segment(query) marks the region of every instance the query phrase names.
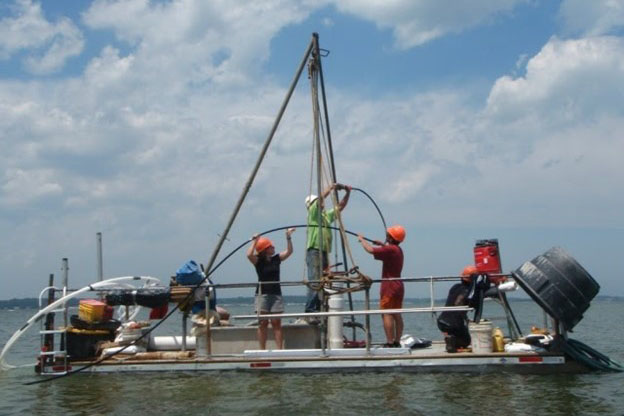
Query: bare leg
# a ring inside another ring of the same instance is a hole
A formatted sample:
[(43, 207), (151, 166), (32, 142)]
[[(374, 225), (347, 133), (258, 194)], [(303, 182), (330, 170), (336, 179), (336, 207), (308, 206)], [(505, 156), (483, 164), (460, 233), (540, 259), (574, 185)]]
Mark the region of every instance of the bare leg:
[(394, 330), (394, 320), (393, 315), (389, 314), (383, 314), (382, 317), (383, 322), (384, 330), (388, 344), (392, 344), (394, 341), (394, 335), (395, 337)]
[(271, 325), (273, 329), (275, 341), (277, 346), (277, 349), (283, 349), (283, 337), (281, 324), (281, 320), (279, 319), (271, 319)]
[(263, 319), (259, 321), (259, 324), (257, 332), (259, 344), (261, 350), (265, 350), (266, 348), (267, 331), (268, 325), (268, 320), (264, 319)]
[(404, 323), (401, 314), (395, 314), (393, 315), (395, 327), (395, 335), (394, 342), (396, 343), (400, 343), (400, 340), (403, 333)]

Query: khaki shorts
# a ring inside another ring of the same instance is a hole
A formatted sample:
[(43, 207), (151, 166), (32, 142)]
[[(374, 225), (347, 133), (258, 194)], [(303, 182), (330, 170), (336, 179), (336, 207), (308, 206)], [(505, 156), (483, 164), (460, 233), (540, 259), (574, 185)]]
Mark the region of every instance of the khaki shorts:
[(260, 313), (264, 314), (269, 313), (284, 313), (284, 307), (282, 295), (263, 294), (261, 295), (256, 295), (255, 304), (256, 313)]

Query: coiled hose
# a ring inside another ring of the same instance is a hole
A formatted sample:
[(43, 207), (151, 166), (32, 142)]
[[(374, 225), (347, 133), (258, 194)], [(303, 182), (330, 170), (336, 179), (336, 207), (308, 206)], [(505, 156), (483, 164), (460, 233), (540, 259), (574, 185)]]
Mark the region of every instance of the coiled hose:
[(615, 372), (620, 372), (624, 371), (624, 367), (620, 364), (610, 359), (610, 358), (587, 345), (579, 341), (572, 339), (567, 339), (562, 346), (562, 351), (574, 360), (593, 370)]

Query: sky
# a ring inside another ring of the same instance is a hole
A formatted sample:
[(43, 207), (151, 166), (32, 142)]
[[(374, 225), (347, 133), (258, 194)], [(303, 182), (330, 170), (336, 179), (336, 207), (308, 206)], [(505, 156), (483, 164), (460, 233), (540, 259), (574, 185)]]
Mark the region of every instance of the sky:
[[(477, 239), (498, 238), (506, 273), (554, 246), (563, 247), (600, 283), (602, 295), (624, 296), (624, 155), (624, 0), (373, 0), (159, 1), (137, 0), (56, 1), (10, 0), (0, 3), (0, 280), (2, 299), (37, 296), (53, 272), (60, 284), (62, 258), (68, 258), (70, 287), (78, 288), (97, 280), (96, 232), (103, 233), (104, 276), (151, 275), (166, 281), (189, 258), (206, 265), (241, 194), (313, 32), (318, 32), (322, 49), (328, 50), (323, 67), (338, 182), (364, 190), (376, 201), (388, 223), (406, 227), (404, 276), (456, 275), (473, 260), (472, 249)], [(304, 73), (250, 191), (217, 259), (221, 259), (257, 232), (305, 222), (304, 198), (311, 190), (312, 113), (309, 81)], [(375, 208), (363, 194), (354, 190), (343, 216), (346, 229), (383, 240), (384, 228)], [(255, 282), (255, 272), (241, 249), (212, 274), (217, 283)], [(282, 280), (304, 279), (305, 231), (299, 228), (293, 236), (295, 254), (282, 265)], [(382, 267), (351, 238), (348, 243), (356, 265), (368, 276), (379, 277)], [(408, 284), (407, 297), (429, 296), (429, 287)], [(279, 251), (286, 245), (282, 231), (270, 235)], [(221, 293), (224, 297), (252, 295), (250, 289)], [(285, 294), (303, 294), (302, 288), (287, 288)]]

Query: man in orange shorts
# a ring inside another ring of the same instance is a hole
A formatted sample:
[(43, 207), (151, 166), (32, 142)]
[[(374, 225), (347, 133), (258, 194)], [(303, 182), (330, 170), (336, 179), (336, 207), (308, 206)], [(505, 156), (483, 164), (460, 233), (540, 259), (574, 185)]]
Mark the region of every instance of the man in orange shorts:
[[(394, 280), (391, 278), (400, 278), (403, 265), (403, 253), (399, 245), (404, 239), (406, 234), (404, 228), (398, 224), (387, 229), (385, 245), (377, 242), (378, 247), (373, 247), (365, 241), (361, 234), (358, 235), (358, 239), (367, 253), (373, 254), (374, 258), (382, 261), (382, 282), (380, 290), (380, 309), (401, 309), (404, 295), (404, 286), (402, 281), (398, 280)], [(384, 347), (400, 347), (400, 339), (402, 335), (404, 325), (401, 314), (382, 314), (384, 330), (387, 341)]]

